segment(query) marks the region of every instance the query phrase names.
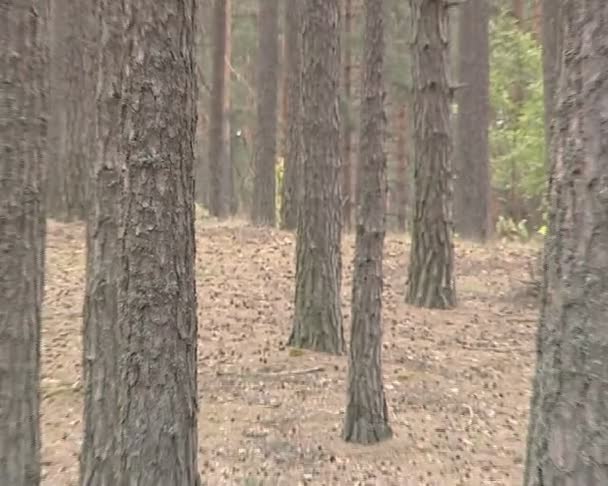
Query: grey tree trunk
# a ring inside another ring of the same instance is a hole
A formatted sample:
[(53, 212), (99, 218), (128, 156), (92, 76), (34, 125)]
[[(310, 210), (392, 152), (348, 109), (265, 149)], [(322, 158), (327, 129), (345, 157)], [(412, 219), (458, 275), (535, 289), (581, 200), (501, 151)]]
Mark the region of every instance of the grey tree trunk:
[(456, 139), (460, 141), (456, 146), (454, 161), (456, 176), (454, 198), (455, 230), (461, 237), (483, 242), (491, 235), (490, 207), (490, 198), (489, 135), (489, 27), (490, 7), (487, 0), (469, 0), (463, 4), (460, 17), (459, 38), (459, 65), (458, 82), (463, 85), (455, 92), (458, 107)]
[[(104, 486), (117, 483), (116, 475), (115, 435), (118, 416), (117, 403), (118, 362), (120, 351), (120, 338), (117, 325), (117, 284), (120, 273), (120, 263), (117, 257), (121, 250), (119, 228), (119, 209), (124, 181), (119, 161), (122, 156), (119, 121), (123, 108), (121, 87), (117, 82), (121, 77), (124, 68), (123, 55), (125, 44), (122, 38), (121, 21), (123, 10), (119, 3), (105, 4), (83, 1), (83, 9), (89, 8), (89, 14), (82, 16), (95, 47), (89, 54), (96, 73), (92, 78), (95, 86), (96, 109), (89, 113), (97, 139), (90, 154), (90, 202), (87, 214), (87, 253), (86, 282), (83, 317), (83, 378), (84, 398), (83, 425), (84, 431), (79, 460), (80, 486)], [(108, 33), (104, 36), (98, 35), (103, 31)]]
[(302, 8), (302, 72), (303, 181), (304, 185), (302, 207), (298, 214), (298, 222), (296, 246), (296, 275), (295, 312), (292, 332), (288, 341), (289, 345), (325, 352), (339, 354), (345, 350), (341, 310), (341, 209), (339, 137), (340, 131), (339, 104), (340, 58), (340, 20), (338, 0), (304, 0)]
[(449, 49), (448, 0), (410, 0), (414, 34), (412, 55), (413, 67), (414, 130), (413, 135), (415, 153), (414, 170), (415, 200), (406, 301), (413, 305), (431, 308), (450, 308), (456, 304), (452, 212), (452, 179), (450, 136), (450, 89), (448, 81), (448, 55)]
[(1, 87), (0, 137), (2, 148), (0, 165), (0, 484), (14, 486), (36, 486), (40, 484), (40, 425), (39, 410), (41, 309), (44, 289), (45, 242), (45, 166), (48, 152), (47, 137), (48, 42), (47, 29), (49, 6), (47, 1), (23, 1), (9, 0), (3, 3), (0, 18), (0, 83)]
[(214, 6), (214, 16), (213, 35), (214, 39), (213, 52), (213, 77), (210, 104), (211, 116), (209, 130), (209, 182), (202, 181), (207, 187), (209, 195), (209, 206), (210, 214), (219, 218), (225, 218), (230, 215), (233, 196), (233, 171), (230, 147), (230, 123), (229, 119), (230, 99), (230, 78), (229, 63), (231, 52), (231, 0), (216, 0)]
[(277, 146), (278, 86), (278, 0), (259, 0), (258, 39), (259, 37), (257, 65), (257, 122), (254, 185), (251, 217), (253, 224), (276, 226), (276, 177), (275, 173)]
[(343, 91), (344, 89), (342, 128), (342, 198), (343, 222), (344, 226), (347, 230), (351, 230), (353, 208), (354, 204), (352, 192), (352, 133), (353, 129), (351, 121), (352, 93), (352, 28), (352, 21), (353, 17), (352, 6), (352, 0), (344, 0), (344, 26), (343, 67)]
[(357, 170), (357, 209), (355, 265), (352, 296), (352, 318), (348, 380), (347, 402), (343, 435), (346, 441), (367, 444), (378, 442), (393, 435), (388, 422), (388, 409), (384, 393), (381, 360), (382, 342), (382, 298), (383, 276), (382, 267), (386, 217), (386, 197), (387, 193), (386, 160), (384, 149), (386, 122), (384, 107), (384, 83), (383, 79), (384, 59), (384, 0), (365, 0), (365, 30), (364, 49), (365, 55), (362, 76), (362, 98), (359, 146), (359, 158)]
[(579, 485), (608, 485), (608, 434), (606, 411), (608, 336), (608, 198), (608, 149), (605, 142), (608, 138), (608, 60), (606, 49), (608, 42), (608, 3), (602, 0), (568, 0), (563, 3), (562, 16), (564, 39), (553, 149), (549, 228), (545, 249), (544, 282), (541, 313), (537, 341), (537, 361), (532, 398), (524, 485), (528, 486)]
[(554, 109), (556, 102), (556, 94), (559, 77), (560, 62), (560, 58), (562, 51), (562, 34), (563, 22), (561, 16), (562, 4), (553, 0), (543, 0), (542, 5), (542, 18), (543, 70), (544, 92), (545, 124), (546, 156), (547, 161), (546, 166), (548, 170), (550, 166), (551, 150), (552, 126), (554, 115)]
[(281, 212), (281, 229), (294, 230), (297, 225), (297, 213), (301, 203), (302, 196), (301, 139), (302, 135), (301, 116), (301, 16), (301, 2), (292, 2), (285, 10), (285, 75), (287, 79), (285, 92), (286, 118), (285, 150), (286, 154), (284, 162), (284, 176)]
[(397, 118), (395, 126), (397, 127), (396, 140), (396, 151), (397, 167), (396, 171), (397, 179), (397, 226), (400, 231), (406, 231), (407, 227), (408, 199), (409, 192), (408, 167), (408, 149), (407, 145), (408, 135), (408, 112), (407, 105), (403, 104), (397, 111)]
[[(195, 2), (180, 0), (134, 0), (125, 11), (124, 5), (113, 2), (98, 4), (102, 33), (99, 60), (99, 151), (95, 166), (95, 207), (89, 232), (89, 245), (96, 245), (89, 261), (87, 308), (87, 332), (89, 369), (85, 371), (86, 407), (106, 392), (116, 404), (105, 403), (85, 412), (85, 440), (94, 451), (82, 451), (81, 484), (152, 485), (200, 485), (197, 464), (198, 443), (197, 432), (197, 326), (194, 269), (194, 218), (193, 149), (196, 121), (196, 66), (194, 54)], [(114, 344), (114, 348), (102, 356), (100, 346)], [(98, 475), (92, 468), (97, 464), (104, 468)], [(103, 424), (109, 424), (103, 436), (99, 428)]]

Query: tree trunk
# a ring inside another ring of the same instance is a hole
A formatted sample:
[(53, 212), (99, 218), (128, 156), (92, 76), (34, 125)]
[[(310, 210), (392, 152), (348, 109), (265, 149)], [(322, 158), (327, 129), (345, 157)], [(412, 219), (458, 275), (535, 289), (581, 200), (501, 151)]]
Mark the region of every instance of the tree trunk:
[(89, 38), (89, 31), (87, 27), (87, 18), (90, 14), (83, 6), (83, 2), (79, 0), (63, 0), (65, 12), (68, 34), (64, 52), (67, 78), (65, 104), (66, 108), (65, 169), (63, 176), (63, 194), (65, 199), (66, 215), (68, 221), (85, 219), (86, 213), (89, 176), (90, 158), (94, 137), (94, 132), (91, 122), (95, 106), (94, 92), (95, 87), (92, 81), (92, 69), (89, 51), (93, 44)]
[(276, 226), (276, 176), (275, 171), (277, 146), (278, 72), (278, 0), (259, 0), (259, 13), (258, 36), (259, 40), (257, 66), (257, 123), (254, 185), (251, 218), (254, 224)]
[[(194, 55), (194, 2), (134, 0), (125, 12), (123, 4), (100, 4), (97, 17), (101, 22), (99, 100), (100, 138), (95, 177), (96, 205), (89, 233), (89, 244), (97, 246), (89, 260), (87, 308), (89, 353), (83, 358), (92, 362), (85, 372), (87, 405), (107, 392), (115, 405), (100, 405), (96, 416), (85, 410), (85, 416), (96, 424), (85, 426), (82, 484), (153, 485), (200, 485), (197, 464), (197, 328), (194, 268), (194, 220), (193, 147), (196, 123), (196, 65)], [(96, 461), (106, 460), (103, 478), (88, 468)], [(108, 425), (104, 437), (92, 435), (105, 420)], [(107, 356), (100, 355), (102, 343), (114, 345)], [(114, 328), (109, 322), (115, 312)], [(107, 410), (110, 417), (101, 417)]]
[(3, 49), (0, 59), (0, 82), (2, 86), (2, 113), (0, 121), (0, 138), (3, 146), (0, 161), (0, 290), (0, 484), (13, 486), (36, 486), (40, 484), (40, 431), (39, 408), (41, 311), (44, 287), (45, 243), (45, 166), (47, 154), (47, 95), (48, 81), (47, 36), (49, 5), (46, 1), (23, 1), (9, 0), (3, 4), (0, 20), (0, 37)]
[(490, 217), (490, 177), (488, 132), (489, 128), (489, 6), (486, 0), (469, 0), (463, 4), (460, 19), (462, 23), (459, 29), (459, 69), (458, 80), (463, 86), (457, 90), (458, 113), (457, 118), (457, 152), (454, 158), (456, 176), (454, 206), (456, 231), (461, 237), (484, 242), (490, 235), (491, 230)]
[(211, 113), (209, 139), (209, 167), (210, 185), (208, 182), (209, 194), (209, 210), (211, 215), (220, 218), (226, 218), (230, 213), (230, 208), (232, 199), (233, 179), (230, 149), (230, 126), (227, 111), (230, 107), (229, 88), (229, 63), (230, 50), (231, 0), (215, 0), (214, 9), (214, 17), (213, 76), (210, 109)]
[(553, 165), (550, 193), (549, 231), (545, 249), (544, 282), (541, 314), (537, 342), (537, 360), (532, 399), (524, 484), (528, 486), (608, 484), (608, 431), (606, 427), (606, 409), (608, 337), (606, 322), (608, 318), (608, 201), (608, 152), (605, 141), (608, 137), (608, 59), (606, 51), (608, 40), (608, 3), (602, 0), (569, 0), (563, 3), (562, 20), (564, 41), (555, 135), (552, 153)]
[(450, 308), (456, 304), (452, 215), (452, 174), (450, 156), (450, 89), (448, 81), (448, 54), (449, 50), (447, 0), (410, 0), (414, 34), (412, 56), (413, 67), (414, 131), (415, 164), (414, 168), (415, 204), (406, 301), (414, 305), (432, 308)]
[[(512, 11), (514, 16), (520, 24), (520, 25), (524, 22), (525, 18), (525, 0), (512, 0)], [(523, 24), (522, 27), (523, 29)]]
[(285, 143), (284, 176), (281, 211), (281, 228), (293, 231), (297, 225), (297, 214), (301, 201), (302, 186), (301, 153), (301, 139), (302, 135), (301, 118), (301, 9), (300, 2), (294, 2), (290, 6), (285, 8), (285, 34), (286, 38), (285, 55), (285, 68), (286, 86), (284, 95), (286, 107), (285, 126), (286, 126)]
[(304, 0), (302, 15), (302, 74), (303, 178), (304, 187), (302, 209), (298, 214), (296, 253), (296, 272), (295, 315), (289, 345), (337, 354), (344, 352), (344, 341), (341, 310), (341, 209), (339, 136), (340, 132), (339, 104), (340, 58), (340, 20), (338, 0)]
[(554, 0), (543, 0), (542, 9), (543, 76), (544, 88), (545, 128), (546, 154), (546, 166), (549, 171), (550, 167), (552, 128), (554, 113), (554, 108), (556, 101), (556, 91), (559, 78), (560, 58), (562, 51), (562, 7), (561, 3)]
[(362, 75), (362, 99), (357, 178), (357, 207), (355, 269), (352, 296), (352, 320), (348, 380), (347, 402), (343, 435), (346, 441), (364, 444), (376, 443), (393, 435), (388, 422), (388, 409), (384, 393), (381, 360), (382, 342), (382, 298), (383, 276), (382, 267), (386, 217), (387, 182), (386, 177), (386, 155), (384, 151), (386, 120), (384, 109), (384, 84), (383, 77), (384, 49), (384, 17), (383, 0), (365, 0), (365, 12), (364, 69)]
[(396, 124), (397, 128), (397, 201), (398, 199), (397, 215), (398, 229), (405, 232), (407, 228), (407, 212), (409, 187), (407, 174), (408, 168), (407, 138), (408, 136), (407, 107), (404, 103), (397, 112), (398, 119)]
[(352, 125), (351, 121), (352, 99), (352, 87), (351, 83), (352, 61), (352, 0), (344, 0), (344, 37), (343, 60), (343, 77), (344, 89), (342, 131), (342, 189), (343, 223), (346, 229), (350, 230), (352, 222), (352, 210), (353, 206), (352, 185)]
[[(121, 157), (120, 124), (122, 108), (120, 86), (115, 83), (122, 76), (124, 43), (120, 24), (123, 12), (120, 4), (101, 5), (84, 2), (91, 12), (82, 18), (97, 46), (91, 53), (91, 61), (95, 67), (96, 109), (90, 114), (97, 138), (93, 151), (90, 155), (91, 165), (89, 204), (86, 241), (87, 249), (86, 283), (83, 316), (83, 383), (84, 393), (83, 438), (79, 461), (80, 486), (103, 486), (116, 483), (115, 444), (114, 434), (117, 424), (117, 394), (118, 366), (120, 340), (117, 325), (117, 283), (120, 273), (120, 263), (117, 257), (121, 251), (118, 223), (123, 177), (118, 161)], [(105, 36), (99, 35), (104, 31), (109, 33)]]

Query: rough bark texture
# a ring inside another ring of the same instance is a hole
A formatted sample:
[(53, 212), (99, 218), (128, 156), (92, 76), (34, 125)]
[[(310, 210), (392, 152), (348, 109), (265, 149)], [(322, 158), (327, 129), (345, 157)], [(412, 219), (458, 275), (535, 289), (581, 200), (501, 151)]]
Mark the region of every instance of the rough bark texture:
[(558, 100), (551, 186), (549, 231), (545, 249), (545, 268), (542, 306), (537, 345), (537, 364), (531, 408), (525, 486), (580, 486), (608, 484), (608, 439), (606, 399), (608, 392), (608, 327), (608, 176), (608, 77), (608, 3), (602, 0), (569, 0), (563, 3), (564, 47)]
[[(121, 118), (120, 80), (122, 76), (124, 43), (122, 36), (121, 20), (124, 13), (121, 4), (110, 1), (95, 3), (88, 1), (82, 3), (90, 8), (89, 17), (83, 17), (83, 21), (89, 20), (88, 29), (93, 38), (98, 37), (90, 54), (95, 67), (95, 89), (96, 110), (90, 114), (97, 136), (90, 158), (90, 203), (87, 215), (87, 260), (84, 308), (83, 348), (84, 432), (80, 455), (80, 485), (85, 486), (103, 486), (115, 484), (115, 430), (117, 418), (117, 366), (120, 344), (117, 325), (117, 282), (120, 272), (118, 256), (120, 251), (118, 227), (119, 207), (123, 182), (121, 168), (118, 162), (121, 156), (120, 125), (117, 121)], [(98, 36), (103, 30), (105, 36)]]
[(299, 213), (296, 246), (296, 281), (294, 322), (289, 345), (337, 354), (344, 352), (344, 341), (341, 310), (341, 213), (339, 136), (340, 132), (339, 104), (340, 56), (340, 20), (338, 0), (304, 0), (302, 15), (302, 69), (303, 179), (304, 187), (302, 209)]
[(209, 210), (211, 215), (220, 218), (226, 218), (230, 214), (233, 186), (233, 174), (230, 150), (230, 125), (228, 117), (228, 111), (230, 106), (229, 85), (230, 28), (231, 23), (230, 8), (230, 0), (215, 0), (214, 9), (214, 16), (213, 75), (210, 108), (211, 115), (209, 131), (209, 182), (207, 186), (209, 194)]
[(383, 0), (365, 0), (365, 35), (364, 46), (365, 54), (362, 78), (362, 98), (358, 168), (356, 238), (355, 263), (352, 297), (352, 318), (348, 380), (347, 402), (343, 435), (346, 441), (367, 444), (378, 442), (393, 435), (388, 422), (388, 410), (384, 392), (381, 361), (382, 341), (382, 326), (383, 248), (385, 232), (387, 183), (386, 174), (386, 156), (384, 150), (386, 119), (384, 109), (383, 61), (384, 57), (384, 17)]
[[(87, 305), (88, 331), (86, 360), (92, 361), (85, 373), (89, 407), (107, 391), (116, 408), (98, 404), (98, 415), (90, 415), (85, 437), (102, 457), (90, 458), (86, 450), (83, 456), (82, 480), (84, 484), (149, 485), (199, 485), (197, 462), (197, 327), (194, 270), (194, 224), (193, 145), (196, 122), (196, 78), (194, 58), (194, 0), (132, 0), (124, 3), (110, 2), (98, 4), (101, 27), (101, 67), (107, 68), (98, 85), (100, 138), (95, 177), (97, 200), (88, 244), (96, 246), (90, 260)], [(100, 345), (115, 342), (114, 357), (100, 355)], [(102, 423), (111, 429), (96, 437)], [(116, 315), (113, 329), (108, 323)]]
[(352, 223), (352, 214), (354, 203), (352, 191), (352, 126), (350, 113), (352, 101), (352, 38), (352, 0), (344, 0), (344, 43), (342, 60), (343, 64), (343, 82), (344, 98), (343, 102), (344, 112), (342, 127), (342, 193), (343, 223), (346, 229), (350, 230)]
[(409, 187), (408, 178), (408, 153), (407, 149), (408, 127), (407, 106), (403, 105), (397, 112), (398, 119), (396, 124), (397, 130), (396, 138), (397, 138), (396, 148), (397, 168), (397, 218), (398, 230), (405, 231), (407, 227), (407, 216)]
[(276, 176), (275, 171), (277, 147), (278, 71), (278, 0), (259, 0), (259, 7), (257, 77), (257, 123), (254, 185), (251, 218), (254, 224), (273, 226), (276, 224)]
[(45, 211), (45, 165), (47, 153), (47, 91), (48, 83), (47, 22), (49, 5), (47, 1), (22, 1), (11, 0), (3, 3), (0, 16), (0, 84), (1, 88), (0, 131), (0, 247), (0, 484), (8, 486), (37, 486), (40, 482), (40, 424), (39, 420), (40, 344), (40, 324), (44, 285)]
[(561, 3), (554, 0), (543, 0), (542, 7), (542, 29), (543, 59), (544, 100), (545, 116), (546, 163), (546, 168), (550, 168), (551, 150), (552, 126), (556, 101), (556, 91), (559, 78), (560, 58), (562, 50), (562, 32), (563, 24), (561, 16), (562, 7)]
[(294, 2), (285, 8), (285, 21), (284, 19), (286, 41), (285, 46), (285, 65), (286, 87), (285, 91), (286, 119), (284, 174), (281, 213), (281, 225), (283, 229), (294, 230), (297, 225), (297, 214), (301, 201), (302, 190), (301, 147), (302, 128), (301, 123), (301, 18), (301, 2)]
[(469, 0), (463, 4), (460, 19), (462, 23), (459, 29), (459, 68), (458, 81), (462, 86), (456, 91), (458, 107), (456, 138), (459, 142), (456, 147), (454, 161), (456, 176), (454, 200), (455, 230), (461, 237), (484, 242), (490, 235), (491, 230), (490, 213), (490, 180), (488, 131), (489, 127), (489, 6), (487, 0)]
[(413, 66), (414, 128), (413, 136), (415, 153), (414, 171), (415, 187), (415, 203), (406, 301), (411, 304), (432, 308), (449, 308), (455, 306), (456, 300), (454, 273), (454, 257), (452, 215), (452, 200), (450, 148), (450, 91), (448, 81), (448, 62), (449, 42), (447, 0), (410, 0), (414, 35), (412, 55)]

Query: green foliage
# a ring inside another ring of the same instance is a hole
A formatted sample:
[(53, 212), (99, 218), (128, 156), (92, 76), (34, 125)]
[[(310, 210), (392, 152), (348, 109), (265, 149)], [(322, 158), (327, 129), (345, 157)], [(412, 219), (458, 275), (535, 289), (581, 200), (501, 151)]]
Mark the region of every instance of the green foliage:
[(518, 240), (524, 242), (530, 240), (530, 235), (527, 226), (527, 221), (524, 219), (517, 223), (511, 218), (506, 218), (502, 216), (499, 216), (496, 226), (496, 234), (499, 238), (514, 241)]
[(491, 70), (490, 93), (493, 116), (490, 132), (493, 186), (503, 194), (507, 202), (507, 207), (516, 201), (523, 201), (528, 210), (538, 210), (538, 207), (529, 208), (529, 202), (537, 206), (542, 199), (546, 182), (545, 163), (544, 115), (541, 47), (529, 32), (522, 30), (508, 12), (503, 11), (493, 19), (491, 27)]

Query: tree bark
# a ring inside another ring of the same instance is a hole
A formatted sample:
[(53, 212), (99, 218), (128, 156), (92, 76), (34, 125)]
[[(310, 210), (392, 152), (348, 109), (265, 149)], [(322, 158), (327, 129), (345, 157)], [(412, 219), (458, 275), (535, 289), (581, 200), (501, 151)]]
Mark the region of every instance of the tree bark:
[(450, 89), (448, 81), (448, 55), (449, 49), (447, 0), (410, 0), (414, 33), (412, 57), (413, 66), (414, 130), (415, 165), (414, 170), (415, 192), (415, 204), (406, 301), (413, 305), (432, 308), (450, 308), (456, 304), (452, 212), (452, 172), (450, 156)]
[(542, 38), (543, 50), (542, 52), (543, 66), (545, 122), (546, 162), (546, 168), (550, 170), (552, 127), (554, 113), (554, 109), (556, 102), (556, 91), (559, 78), (560, 58), (562, 51), (562, 7), (561, 2), (557, 2), (553, 0), (543, 0), (542, 7)]
[(352, 46), (352, 0), (344, 0), (344, 32), (343, 63), (343, 76), (344, 90), (342, 130), (342, 191), (343, 223), (346, 230), (350, 230), (352, 223), (352, 211), (353, 205), (352, 184), (352, 130), (351, 115), (352, 93)]
[(209, 133), (209, 173), (211, 183), (207, 186), (209, 190), (209, 210), (211, 215), (220, 218), (226, 218), (230, 214), (234, 191), (232, 162), (230, 150), (230, 123), (229, 119), (230, 101), (230, 78), (229, 63), (231, 52), (231, 0), (215, 0), (214, 12), (213, 78), (210, 105), (211, 115)]
[(349, 362), (347, 402), (343, 435), (346, 441), (364, 444), (375, 443), (393, 436), (388, 421), (388, 409), (384, 393), (381, 361), (382, 341), (382, 298), (383, 276), (382, 267), (384, 238), (386, 229), (386, 201), (387, 191), (385, 141), (386, 118), (384, 108), (384, 17), (383, 0), (365, 0), (365, 12), (364, 69), (362, 75), (362, 98), (357, 177), (357, 205), (355, 271), (353, 278), (351, 336)]
[(300, 2), (293, 2), (285, 11), (285, 17), (284, 21), (286, 41), (285, 52), (285, 75), (286, 79), (285, 98), (286, 109), (285, 124), (286, 128), (285, 141), (284, 177), (281, 212), (281, 228), (288, 230), (294, 230), (297, 225), (297, 213), (301, 203), (302, 195), (301, 140), (302, 135), (301, 118), (301, 19), (302, 15)]
[(491, 234), (490, 207), (490, 187), (489, 142), (488, 136), (489, 128), (489, 6), (486, 0), (469, 0), (463, 4), (460, 17), (461, 25), (459, 29), (459, 69), (458, 80), (462, 86), (455, 92), (458, 105), (457, 126), (457, 152), (454, 157), (456, 177), (454, 207), (456, 231), (462, 238), (484, 242)]
[(259, 40), (257, 66), (257, 124), (254, 185), (251, 218), (253, 223), (259, 225), (276, 226), (276, 176), (275, 172), (277, 148), (278, 70), (278, 0), (259, 0), (259, 13), (258, 36)]
[(563, 3), (562, 20), (564, 40), (553, 152), (553, 167), (550, 185), (550, 212), (548, 237), (546, 241), (542, 306), (537, 341), (537, 363), (533, 389), (524, 484), (528, 486), (608, 484), (608, 431), (606, 427), (606, 413), (608, 334), (606, 323), (608, 316), (608, 174), (608, 114), (605, 108), (608, 102), (608, 4), (602, 0), (568, 0)]
[(304, 187), (302, 209), (298, 215), (296, 250), (296, 273), (295, 314), (289, 345), (337, 354), (344, 352), (344, 342), (340, 297), (342, 264), (341, 259), (341, 209), (339, 136), (340, 132), (339, 104), (340, 66), (340, 20), (338, 0), (305, 0), (303, 4), (302, 21), (302, 106)]
[(0, 19), (0, 38), (3, 47), (0, 56), (0, 83), (2, 87), (2, 111), (0, 115), (0, 138), (3, 147), (0, 162), (0, 484), (13, 486), (36, 486), (40, 484), (40, 427), (39, 408), (41, 311), (44, 287), (45, 243), (45, 167), (47, 155), (48, 23), (49, 3), (45, 1), (23, 1), (9, 0), (3, 4)]
[[(96, 204), (89, 233), (89, 245), (95, 246), (89, 261), (87, 312), (86, 360), (91, 360), (85, 373), (86, 407), (107, 392), (110, 403), (99, 404), (96, 412), (85, 410), (85, 440), (92, 451), (82, 451), (81, 484), (154, 485), (200, 485), (197, 464), (198, 443), (197, 434), (197, 327), (195, 281), (193, 150), (196, 121), (196, 66), (194, 54), (195, 2), (180, 0), (134, 0), (127, 4), (112, 2), (98, 4), (102, 35), (99, 56), (98, 102), (100, 125), (95, 177)], [(101, 344), (115, 346), (102, 355)], [(102, 462), (103, 471), (91, 470)], [(107, 424), (108, 431), (100, 431), (101, 424)]]
[(396, 124), (397, 128), (397, 191), (398, 208), (397, 209), (397, 217), (398, 229), (405, 232), (407, 228), (407, 215), (409, 187), (407, 174), (408, 170), (408, 159), (407, 144), (408, 132), (407, 107), (405, 104), (399, 108), (397, 115), (398, 119)]

